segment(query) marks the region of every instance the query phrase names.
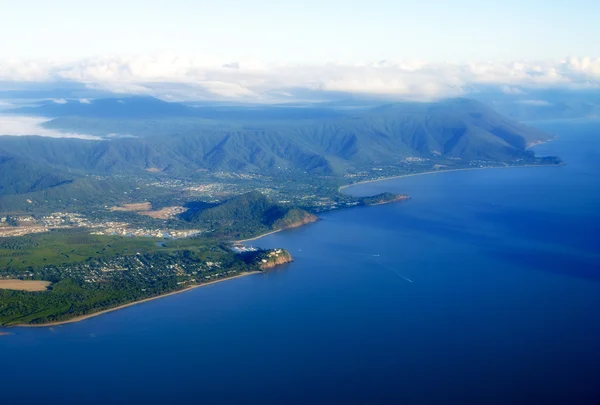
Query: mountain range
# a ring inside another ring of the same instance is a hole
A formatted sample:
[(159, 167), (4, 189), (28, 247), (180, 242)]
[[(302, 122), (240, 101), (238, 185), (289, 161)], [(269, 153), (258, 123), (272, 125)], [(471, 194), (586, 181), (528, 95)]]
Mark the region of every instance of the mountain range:
[(412, 157), (443, 161), (465, 161), (482, 160), (510, 163), (534, 158), (526, 146), (550, 139), (549, 135), (501, 115), (479, 102), (467, 99), (453, 99), (432, 103), (393, 103), (371, 108), (347, 109), (278, 106), (262, 107), (196, 107), (144, 97), (132, 97), (88, 101), (46, 102), (34, 107), (20, 108), (12, 113), (54, 117), (46, 126), (56, 129), (101, 135), (102, 139), (96, 140), (31, 136), (0, 136), (0, 195), (16, 194), (69, 185), (82, 176), (125, 174), (146, 175), (160, 173), (167, 176), (187, 177), (199, 171), (255, 173), (273, 175), (288, 173), (339, 176), (380, 165), (393, 165)]

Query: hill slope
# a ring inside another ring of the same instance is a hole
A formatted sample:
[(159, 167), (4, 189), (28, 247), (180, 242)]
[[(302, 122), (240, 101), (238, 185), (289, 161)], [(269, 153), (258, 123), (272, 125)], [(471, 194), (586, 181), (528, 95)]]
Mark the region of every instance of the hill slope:
[(186, 219), (190, 222), (202, 227), (215, 230), (215, 236), (236, 239), (252, 237), (262, 233), (299, 226), (308, 223), (316, 221), (317, 217), (306, 211), (296, 207), (286, 206), (272, 202), (269, 198), (258, 192), (251, 192), (233, 197), (216, 206), (187, 215)]
[(73, 176), (59, 170), (50, 170), (46, 167), (28, 159), (17, 157), (2, 155), (0, 152), (0, 196), (18, 194), (30, 193), (56, 187), (70, 183), (74, 180)]

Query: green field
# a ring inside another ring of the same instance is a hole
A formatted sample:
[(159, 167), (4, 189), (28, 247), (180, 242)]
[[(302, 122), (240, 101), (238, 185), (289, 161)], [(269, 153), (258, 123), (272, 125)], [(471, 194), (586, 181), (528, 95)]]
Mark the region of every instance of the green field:
[(75, 263), (101, 257), (113, 257), (119, 255), (130, 255), (138, 252), (145, 253), (157, 250), (156, 240), (149, 238), (128, 238), (112, 236), (91, 235), (83, 231), (63, 232), (65, 231), (9, 238), (0, 240), (0, 269), (27, 270), (49, 265), (60, 266), (71, 263)]

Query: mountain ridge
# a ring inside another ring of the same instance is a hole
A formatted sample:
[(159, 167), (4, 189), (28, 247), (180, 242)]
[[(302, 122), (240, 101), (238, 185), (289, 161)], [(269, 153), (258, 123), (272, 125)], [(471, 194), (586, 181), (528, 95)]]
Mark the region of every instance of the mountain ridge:
[[(193, 129), (179, 134), (176, 118), (156, 119), (163, 132), (144, 137), (145, 130), (140, 128), (129, 138), (108, 138), (102, 141), (57, 140), (29, 141), (22, 139), (9, 141), (0, 137), (0, 149), (22, 157), (29, 156), (54, 167), (104, 174), (120, 171), (139, 172), (151, 168), (182, 175), (187, 169), (221, 171), (261, 172), (283, 167), (311, 173), (338, 174), (372, 163), (392, 163), (404, 157), (415, 156), (427, 158), (445, 157), (450, 158), (508, 160), (530, 156), (526, 148), (530, 144), (550, 139), (549, 135), (504, 117), (479, 102), (466, 99), (453, 99), (434, 103), (394, 103), (366, 110), (347, 112), (340, 117), (309, 120), (294, 120), (255, 122), (251, 125), (241, 119), (222, 122), (220, 126), (200, 120), (194, 122)], [(155, 105), (165, 107), (164, 113), (182, 108), (186, 111), (194, 108), (156, 100)], [(69, 160), (65, 162), (58, 149), (68, 149)], [(133, 117), (128, 122), (141, 125), (140, 121)], [(80, 104), (89, 109), (93, 104)], [(148, 103), (148, 98), (142, 98), (144, 104)], [(172, 120), (171, 130), (166, 129)], [(60, 108), (65, 105), (52, 103)]]

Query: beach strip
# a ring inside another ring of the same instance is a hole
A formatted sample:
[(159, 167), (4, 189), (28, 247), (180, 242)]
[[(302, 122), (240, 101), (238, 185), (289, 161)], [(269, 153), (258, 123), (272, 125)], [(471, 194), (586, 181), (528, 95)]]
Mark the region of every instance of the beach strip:
[(487, 167), (462, 168), (458, 169), (437, 170), (415, 173), (379, 178), (380, 179), (366, 180), (357, 182), (345, 185), (339, 187), (338, 191), (351, 187), (360, 185), (365, 184), (390, 180), (411, 177), (425, 175), (429, 175), (443, 173), (477, 170), (499, 169), (514, 168), (548, 167), (556, 167), (563, 166), (565, 162), (557, 164), (521, 165), (493, 166)]
[(141, 304), (150, 301), (182, 293), (201, 287), (203, 287), (222, 282), (251, 275), (260, 274), (263, 272), (257, 271), (253, 271), (251, 272), (246, 272), (238, 274), (234, 276), (228, 277), (213, 281), (196, 285), (192, 285), (180, 290), (174, 291), (169, 293), (156, 296), (137, 301), (132, 302), (97, 312), (79, 316), (62, 321), (39, 324), (18, 324), (9, 326), (9, 328), (16, 327), (49, 327), (78, 322), (91, 318), (122, 309), (135, 305)]

